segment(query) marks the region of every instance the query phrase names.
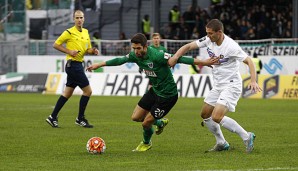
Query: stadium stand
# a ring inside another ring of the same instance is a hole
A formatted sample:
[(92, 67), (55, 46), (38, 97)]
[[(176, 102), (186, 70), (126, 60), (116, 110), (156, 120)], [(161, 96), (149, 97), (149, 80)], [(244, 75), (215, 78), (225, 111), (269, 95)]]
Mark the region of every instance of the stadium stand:
[[(268, 46), (285, 42), (292, 45), (297, 45), (297, 39), (290, 39), (296, 37), (292, 30), (298, 30), (297, 23), (293, 22), (293, 16), (297, 15), (297, 5), (296, 1), (290, 0), (273, 0), (269, 2), (265, 0), (249, 1), (248, 0), (242, 1), (224, 0), (213, 3), (211, 1), (177, 0), (163, 0), (156, 4), (151, 0), (106, 0), (102, 1), (92, 0), (28, 0), (21, 3), (15, 0), (7, 0), (8, 4), (2, 0), (0, 3), (0, 67), (0, 73), (11, 72), (15, 72), (17, 55), (62, 55), (59, 51), (54, 51), (52, 47), (53, 41), (63, 30), (71, 25), (72, 12), (76, 9), (80, 9), (85, 10), (86, 18), (84, 27), (88, 28), (91, 36), (97, 31), (101, 40), (96, 42), (100, 49), (101, 55), (115, 55), (126, 54), (129, 50), (126, 48), (121, 48), (124, 43), (129, 45), (129, 40), (119, 40), (119, 34), (124, 33), (128, 39), (134, 34), (141, 31), (140, 24), (143, 15), (148, 14), (152, 16), (151, 21), (156, 32), (160, 32), (163, 38), (162, 44), (168, 49), (169, 53), (174, 53), (178, 48), (192, 39), (196, 39), (205, 35), (205, 24), (212, 18), (220, 18), (223, 22), (225, 26), (225, 33), (236, 40), (241, 44), (255, 46)], [(181, 13), (179, 21), (181, 29), (176, 37), (171, 37), (169, 27), (168, 15), (173, 5), (177, 5)], [(194, 20), (184, 20), (187, 15), (191, 19), (195, 14), (195, 26), (194, 30), (187, 30), (186, 25)], [(34, 16), (43, 16), (36, 20), (36, 18), (30, 18), (30, 14)], [(200, 54), (198, 51), (193, 51), (191, 56)], [(36, 30), (30, 30), (29, 24), (32, 23), (31, 28)], [(187, 9), (191, 9), (190, 13), (186, 13)], [(185, 36), (186, 31), (191, 32)], [(190, 39), (185, 38), (190, 35)], [(161, 15), (154, 15), (156, 13)]]

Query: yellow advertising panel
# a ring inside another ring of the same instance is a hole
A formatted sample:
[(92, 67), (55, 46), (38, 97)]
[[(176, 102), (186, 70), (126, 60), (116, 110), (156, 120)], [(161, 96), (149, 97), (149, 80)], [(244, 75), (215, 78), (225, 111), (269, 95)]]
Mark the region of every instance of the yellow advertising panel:
[(61, 79), (61, 74), (57, 73), (58, 74), (49, 74), (47, 78), (46, 84), (45, 88), (46, 86), (45, 94), (56, 94), (57, 89), (59, 85), (59, 83)]
[(246, 98), (250, 98), (279, 99), (298, 99), (298, 75), (258, 75), (257, 81), (259, 85), (263, 90), (262, 92), (255, 94), (251, 93), (251, 92), (247, 87), (250, 81), (250, 76), (246, 75), (242, 75), (243, 81), (243, 92), (242, 97)]

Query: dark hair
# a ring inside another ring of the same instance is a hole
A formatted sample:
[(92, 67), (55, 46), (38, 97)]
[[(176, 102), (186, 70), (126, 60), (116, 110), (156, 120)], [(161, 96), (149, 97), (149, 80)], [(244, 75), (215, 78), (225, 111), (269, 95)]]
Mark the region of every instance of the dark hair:
[(147, 44), (147, 39), (145, 35), (141, 33), (138, 33), (136, 34), (132, 37), (131, 42), (132, 43), (138, 44), (139, 42), (142, 46), (146, 46)]
[(224, 32), (224, 28), (223, 24), (220, 20), (216, 19), (213, 19), (211, 20), (207, 23), (206, 28), (210, 28), (214, 31), (216, 32), (220, 30), (222, 30), (222, 32)]

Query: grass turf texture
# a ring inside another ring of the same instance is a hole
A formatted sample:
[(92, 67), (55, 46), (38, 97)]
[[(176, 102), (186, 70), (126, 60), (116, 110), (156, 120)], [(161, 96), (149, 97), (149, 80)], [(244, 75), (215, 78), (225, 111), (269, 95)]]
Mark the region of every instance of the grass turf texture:
[[(215, 143), (215, 139), (207, 129), (200, 126), (201, 120), (199, 114), (204, 99), (186, 98), (179, 98), (177, 104), (167, 116), (170, 121), (162, 134), (158, 136), (154, 135), (152, 139), (153, 145), (152, 149), (146, 152), (131, 152), (142, 141), (142, 128), (140, 123), (133, 122), (130, 118), (134, 108), (140, 97), (110, 97), (92, 96), (87, 107), (86, 116), (95, 127), (91, 129), (82, 128), (74, 124), (78, 110), (79, 96), (73, 96), (66, 104), (59, 114), (59, 128), (55, 129), (50, 127), (45, 120), (51, 112), (59, 96), (53, 95), (0, 93), (0, 115), (1, 119), (0, 130), (0, 162), (1, 170), (137, 170), (246, 170), (250, 169), (275, 170), (298, 170), (298, 109), (297, 100), (272, 100), (240, 99), (235, 113), (228, 113), (233, 118), (247, 130), (256, 133), (255, 150), (250, 154), (246, 154), (244, 145), (239, 136), (224, 129), (223, 132), (227, 141), (231, 144), (232, 150), (224, 152), (212, 153), (204, 153), (204, 151), (212, 147)], [(107, 149), (103, 155), (93, 155), (86, 152), (86, 143), (92, 136), (100, 136), (106, 141)]]

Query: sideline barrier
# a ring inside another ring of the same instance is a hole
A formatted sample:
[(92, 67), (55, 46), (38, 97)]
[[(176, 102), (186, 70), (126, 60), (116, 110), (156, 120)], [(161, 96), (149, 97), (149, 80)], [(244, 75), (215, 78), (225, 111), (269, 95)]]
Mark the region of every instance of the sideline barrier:
[(247, 89), (247, 86), (250, 81), (250, 77), (244, 76), (245, 75), (242, 76), (243, 80), (243, 88), (242, 97), (250, 98), (254, 98), (275, 99), (298, 99), (298, 75), (259, 75), (258, 78), (258, 83), (263, 90), (262, 93), (252, 94), (251, 95), (250, 90)]
[[(93, 90), (93, 95), (114, 96), (141, 96), (145, 93), (148, 86), (148, 79), (143, 75), (137, 74), (109, 73), (87, 73), (90, 83)], [(243, 75), (243, 89), (242, 96), (243, 98), (286, 99), (298, 99), (298, 75), (258, 75), (258, 83), (263, 90), (261, 93), (253, 94), (251, 92), (247, 87), (250, 81), (250, 77), (247, 75)], [(211, 89), (213, 84), (212, 75), (206, 74), (198, 74), (194, 75), (184, 74), (175, 74), (173, 75), (177, 85), (178, 91), (180, 97), (197, 97), (195, 98), (205, 97)], [(52, 93), (61, 94), (65, 84), (66, 74), (60, 73), (50, 73), (47, 81), (45, 94)], [(80, 89), (76, 88), (74, 93), (79, 94), (82, 93)]]
[[(87, 73), (87, 77), (89, 78), (90, 84), (93, 90), (92, 95), (115, 96), (141, 96), (147, 91), (149, 79), (144, 75), (131, 73), (127, 74), (119, 73)], [(212, 76), (207, 74), (199, 74), (195, 75), (183, 74), (174, 74), (174, 78), (177, 84), (179, 95), (181, 97), (205, 97), (211, 89), (212, 85)], [(66, 77), (66, 73), (49, 73), (46, 83), (44, 94), (61, 94), (65, 85)], [(74, 92), (74, 94), (80, 94), (83, 92), (77, 87)]]
[(29, 92), (33, 93), (42, 92), (45, 90), (45, 84), (47, 77), (48, 74), (38, 74), (18, 73), (7, 73), (9, 74), (1, 75), (0, 76), (0, 92)]
[[(141, 96), (146, 92), (148, 85), (148, 78), (144, 75), (132, 73), (127, 74), (121, 73), (86, 73), (93, 91), (93, 95), (104, 96)], [(53, 72), (48, 74), (35, 74), (13, 73), (4, 75), (0, 75), (0, 92), (41, 92), (44, 94), (62, 94), (66, 81), (66, 74)], [(264, 91), (253, 95), (247, 87), (250, 80), (250, 75), (242, 75), (243, 81), (243, 89), (242, 96), (243, 98), (270, 99), (298, 99), (298, 75), (258, 75), (258, 83)], [(177, 85), (178, 91), (180, 97), (198, 98), (205, 97), (211, 89), (213, 84), (213, 77), (209, 74), (197, 74), (193, 75), (187, 74), (175, 74), (173, 75)], [(77, 87), (73, 93), (79, 95), (83, 92)]]
[[(20, 55), (17, 59), (18, 66), (17, 68), (17, 72), (22, 73), (40, 73), (61, 72), (65, 72), (64, 69), (66, 62), (65, 56), (53, 56), (49, 55), (41, 56), (32, 56)], [(263, 69), (261, 70), (261, 74), (282, 75), (294, 75), (298, 73), (298, 56), (259, 56), (259, 57), (263, 63)], [(94, 71), (96, 72), (101, 73), (134, 73), (138, 74), (139, 67), (134, 63), (126, 63), (119, 66), (108, 67), (104, 67)], [(113, 56), (86, 56), (84, 61), (83, 66), (86, 67), (95, 63), (108, 60), (116, 58)], [(176, 64), (174, 69), (172, 70), (173, 74), (189, 74), (189, 65), (181, 64)], [(246, 64), (241, 63), (240, 68), (240, 74), (248, 74), (248, 68)], [(201, 74), (211, 74), (212, 70), (208, 67), (201, 67)], [(208, 54), (205, 55), (201, 54), (204, 57), (208, 56)], [(31, 66), (34, 64), (38, 64), (33, 67)], [(201, 56), (197, 58), (202, 58)]]

